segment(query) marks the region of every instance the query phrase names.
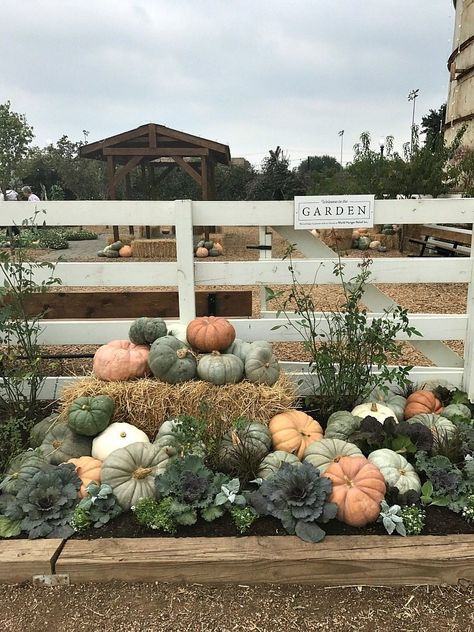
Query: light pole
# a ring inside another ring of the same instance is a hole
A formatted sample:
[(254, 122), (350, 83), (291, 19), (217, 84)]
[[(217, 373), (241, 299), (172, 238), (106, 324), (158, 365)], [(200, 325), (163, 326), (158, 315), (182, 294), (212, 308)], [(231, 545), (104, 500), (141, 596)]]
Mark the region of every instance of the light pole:
[(379, 142), (380, 152), (380, 156), (382, 160), (384, 156), (384, 150), (386, 142), (386, 140), (384, 137), (380, 137)]
[(339, 137), (341, 138), (340, 153), (340, 160), (341, 168), (343, 165), (343, 146), (344, 130), (340, 130), (338, 133)]
[(411, 90), (408, 96), (408, 101), (413, 101), (412, 116), (411, 132), (410, 153), (414, 152), (413, 151), (414, 131), (415, 111), (416, 99), (419, 95), (419, 89), (413, 89), (415, 90)]

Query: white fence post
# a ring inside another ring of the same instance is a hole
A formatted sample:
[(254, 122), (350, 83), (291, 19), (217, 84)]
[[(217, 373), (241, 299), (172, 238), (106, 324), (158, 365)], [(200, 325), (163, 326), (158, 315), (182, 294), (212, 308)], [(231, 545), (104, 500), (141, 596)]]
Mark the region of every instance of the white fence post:
[(472, 229), (470, 260), (471, 268), (470, 281), (468, 286), (467, 305), (466, 311), (468, 319), (466, 337), (464, 343), (464, 363), (463, 388), (468, 394), (469, 400), (474, 401), (474, 223)]
[(186, 324), (196, 317), (195, 295), (194, 257), (193, 246), (193, 212), (191, 200), (176, 200), (174, 204), (176, 237), (177, 269), (177, 282), (179, 297), (179, 317), (181, 322)]

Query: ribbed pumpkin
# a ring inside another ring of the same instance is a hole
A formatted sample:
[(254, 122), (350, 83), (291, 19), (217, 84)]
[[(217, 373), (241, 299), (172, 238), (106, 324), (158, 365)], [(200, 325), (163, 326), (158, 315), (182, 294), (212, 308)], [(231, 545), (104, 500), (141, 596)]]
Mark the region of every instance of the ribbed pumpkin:
[(0, 492), (7, 494), (16, 494), (20, 485), (24, 482), (30, 480), (37, 473), (51, 467), (47, 461), (42, 456), (40, 451), (32, 450), (28, 450), (25, 452), (21, 453), (12, 459), (9, 464), (4, 477), (0, 483)]
[(337, 518), (346, 524), (356, 527), (362, 527), (376, 520), (380, 513), (380, 504), (385, 495), (386, 489), (384, 478), (380, 470), (363, 457), (343, 457), (336, 463), (331, 464), (322, 475), (331, 479), (333, 486), (330, 501), (338, 505)]
[(151, 345), (157, 338), (167, 335), (167, 327), (165, 321), (161, 318), (142, 317), (135, 320), (132, 324), (129, 330), (129, 338), (131, 342), (137, 345)]
[(238, 468), (242, 461), (256, 461), (256, 465), (268, 454), (271, 444), (271, 436), (268, 427), (258, 422), (248, 422), (224, 434), (219, 445), (219, 456), (220, 468), (224, 471), (231, 471), (235, 468)]
[(208, 257), (209, 253), (209, 251), (204, 247), (198, 247), (195, 253), (198, 258), (203, 258)]
[(209, 316), (210, 317), (199, 317), (191, 321), (187, 328), (187, 338), (190, 345), (201, 352), (210, 353), (213, 351), (224, 351), (232, 344), (236, 337), (236, 333), (234, 328), (225, 318)]
[(417, 390), (408, 397), (404, 413), (405, 419), (408, 419), (416, 415), (424, 413), (431, 413), (440, 414), (443, 408), (442, 404), (438, 398), (431, 391), (425, 390)]
[(222, 354), (218, 351), (214, 351), (210, 354), (203, 355), (198, 362), (197, 371), (198, 377), (202, 380), (216, 385), (233, 384), (241, 381), (244, 373), (244, 366), (242, 361), (236, 356), (232, 354)]
[(94, 397), (80, 397), (75, 399), (71, 404), (68, 410), (68, 424), (71, 429), (78, 434), (93, 437), (102, 432), (108, 425), (111, 419), (114, 407), (114, 402), (112, 398), (104, 395), (98, 395)]
[(342, 457), (348, 457), (363, 456), (362, 452), (356, 445), (339, 439), (325, 438), (314, 442), (307, 447), (304, 453), (304, 459), (323, 472), (334, 462), (338, 462)]
[(288, 410), (273, 417), (270, 421), (269, 428), (272, 438), (272, 443), (275, 450), (282, 450), (296, 455), (300, 460), (303, 458), (305, 450), (310, 444), (323, 438), (323, 431), (319, 423), (302, 411), (294, 410)]
[(346, 442), (352, 434), (360, 428), (362, 419), (353, 415), (347, 411), (337, 411), (331, 415), (328, 420), (325, 433), (325, 437), (328, 438), (340, 439)]
[(149, 365), (154, 376), (167, 383), (175, 384), (194, 379), (197, 365), (196, 359), (192, 352), (183, 342), (172, 336), (165, 336), (155, 340), (150, 349), (149, 360)]
[(414, 468), (403, 455), (397, 453), (389, 449), (380, 449), (371, 453), (368, 457), (369, 462), (376, 466), (381, 472), (388, 486), (397, 488), (400, 493), (405, 494), (409, 491), (421, 492), (421, 483), (419, 477)]
[(267, 479), (279, 470), (283, 463), (289, 463), (293, 465), (300, 465), (301, 461), (294, 455), (282, 450), (269, 453), (262, 461), (260, 464), (257, 476), (263, 479)]
[(93, 481), (100, 484), (101, 480), (101, 469), (102, 463), (100, 460), (90, 457), (85, 456), (75, 459), (69, 459), (66, 463), (72, 463), (76, 469), (76, 473), (83, 483), (78, 493), (81, 498), (85, 497), (87, 493), (87, 486)]
[(280, 374), (280, 367), (278, 362), (273, 353), (271, 348), (260, 346), (249, 349), (247, 354), (244, 367), (245, 369), (245, 377), (249, 382), (259, 384), (265, 384), (271, 386), (277, 382)]
[(98, 348), (94, 356), (93, 365), (93, 373), (100, 379), (107, 381), (125, 381), (143, 377), (149, 374), (149, 370), (148, 361), (149, 351), (148, 347), (134, 344), (127, 340), (115, 340)]
[(225, 353), (229, 353), (237, 356), (245, 363), (248, 353), (258, 347), (263, 347), (267, 348), (272, 352), (272, 347), (271, 343), (266, 341), (260, 340), (254, 341), (250, 343), (239, 338), (235, 338), (233, 342), (225, 351)]
[(64, 423), (59, 423), (50, 429), (39, 449), (41, 453), (47, 461), (54, 465), (58, 465), (72, 458), (91, 455), (92, 441), (90, 437), (79, 435), (74, 432)]
[(59, 418), (57, 414), (52, 414), (35, 424), (30, 431), (29, 440), (30, 447), (34, 449), (40, 446), (49, 430), (53, 427), (59, 422)]
[(447, 439), (449, 440), (456, 432), (456, 427), (453, 422), (443, 416), (432, 413), (422, 413), (409, 418), (407, 423), (414, 424), (418, 423), (424, 425), (430, 429), (435, 437), (439, 438), (442, 440)]
[(379, 403), (387, 406), (394, 411), (396, 417), (399, 422), (404, 419), (404, 412), (406, 404), (406, 398), (399, 394), (395, 393), (390, 390), (386, 392), (379, 388), (376, 388), (370, 395), (367, 401)]
[(392, 409), (385, 405), (375, 402), (366, 402), (368, 403), (361, 404), (357, 406), (352, 410), (351, 414), (356, 417), (359, 417), (363, 419), (368, 416), (374, 417), (376, 419), (381, 423), (382, 423), (388, 418), (392, 417), (396, 419), (396, 413)]
[(127, 258), (132, 257), (133, 253), (132, 248), (130, 245), (125, 245), (118, 251), (120, 257)]
[(116, 450), (138, 442), (149, 443), (149, 438), (143, 431), (130, 424), (123, 422), (117, 422), (110, 424), (102, 433), (95, 437), (92, 443), (92, 456), (97, 459), (103, 461), (107, 458), (110, 453)]

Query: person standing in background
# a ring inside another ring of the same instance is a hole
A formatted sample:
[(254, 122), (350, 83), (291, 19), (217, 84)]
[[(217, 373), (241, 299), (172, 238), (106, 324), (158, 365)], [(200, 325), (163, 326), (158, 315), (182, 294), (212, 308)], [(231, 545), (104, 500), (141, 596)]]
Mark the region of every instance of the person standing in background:
[[(18, 194), (15, 190), (7, 189), (5, 193), (5, 197), (0, 191), (0, 201), (18, 201)], [(17, 226), (11, 226), (6, 228), (6, 233), (7, 237), (12, 238), (10, 237), (19, 235), (20, 231)]]
[(26, 198), (28, 202), (39, 202), (40, 198), (32, 192), (31, 188), (28, 186), (23, 186), (21, 190), (24, 197)]

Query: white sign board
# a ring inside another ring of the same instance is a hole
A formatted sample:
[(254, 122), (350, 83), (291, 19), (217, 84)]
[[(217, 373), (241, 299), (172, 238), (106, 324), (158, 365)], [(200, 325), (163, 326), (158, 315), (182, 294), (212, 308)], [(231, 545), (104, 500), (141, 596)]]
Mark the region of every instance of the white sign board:
[(333, 195), (331, 196), (298, 196), (294, 197), (295, 207), (294, 229), (317, 229), (373, 227), (374, 223), (374, 195)]

